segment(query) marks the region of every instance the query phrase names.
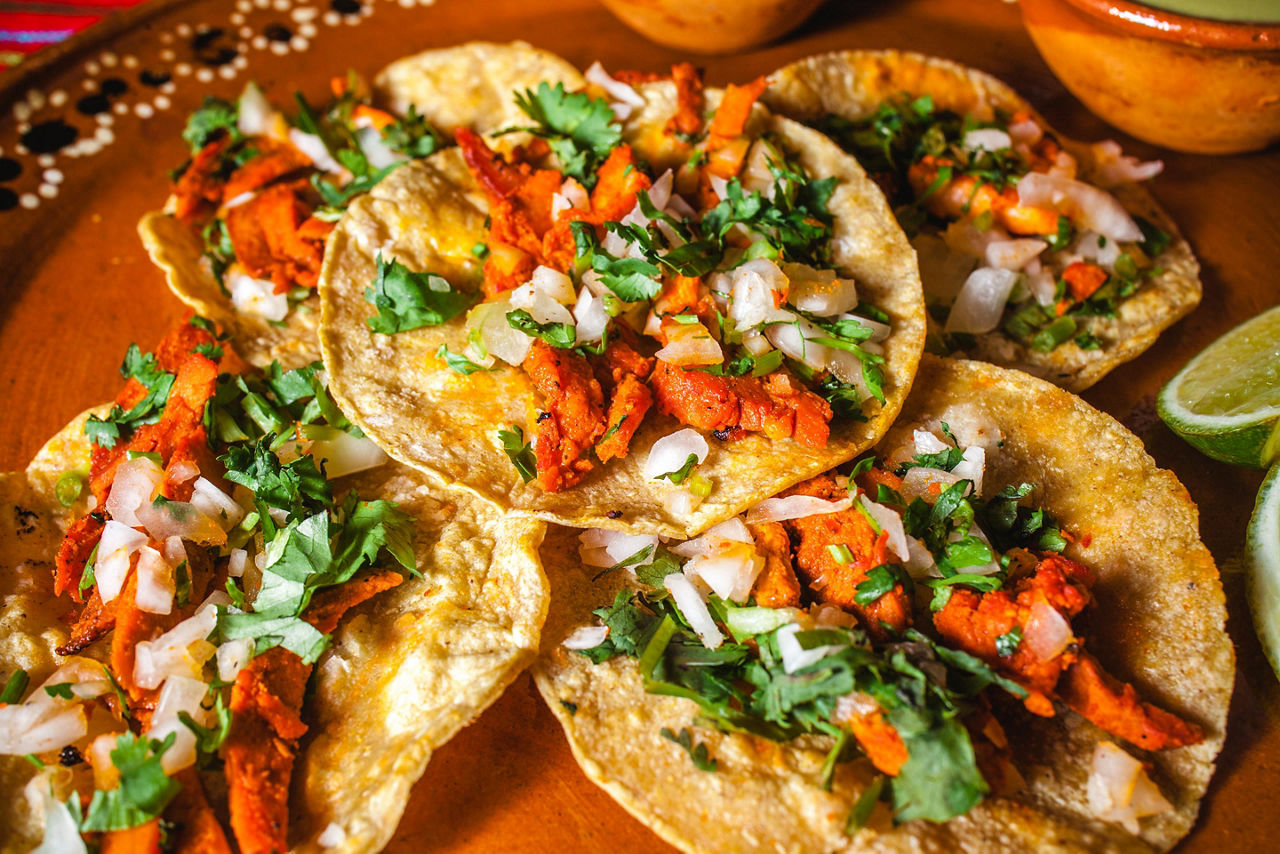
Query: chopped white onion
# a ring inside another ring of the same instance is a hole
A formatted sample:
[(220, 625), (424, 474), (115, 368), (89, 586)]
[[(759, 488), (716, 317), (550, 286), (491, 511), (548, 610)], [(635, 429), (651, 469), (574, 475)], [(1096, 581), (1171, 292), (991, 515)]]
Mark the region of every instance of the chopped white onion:
[(1163, 171), (1163, 162), (1158, 160), (1139, 163), (1138, 158), (1124, 155), (1119, 144), (1112, 139), (1092, 144), (1091, 149), (1095, 161), (1093, 173), (1094, 179), (1098, 185), (1107, 188), (1126, 183), (1135, 183), (1153, 178)]
[(564, 273), (541, 264), (533, 271), (529, 284), (537, 292), (545, 294), (563, 305), (573, 305), (577, 299), (572, 279)]
[(203, 708), (201, 704), (210, 687), (202, 681), (180, 676), (171, 676), (165, 682), (158, 699), (147, 734), (149, 738), (163, 741), (172, 733), (174, 737), (173, 744), (161, 755), (161, 768), (168, 776), (195, 764), (197, 755), (195, 733), (180, 720), (179, 714), (185, 712), (199, 726), (209, 726), (213, 720), (209, 710)]
[(1066, 215), (1082, 229), (1092, 230), (1118, 241), (1139, 241), (1143, 239), (1141, 230), (1116, 198), (1103, 190), (1082, 182), (1057, 176), (1031, 172), (1019, 179), (1017, 189), (1021, 205), (1033, 207), (1050, 207)]
[(739, 266), (728, 273), (728, 277), (732, 298), (728, 313), (738, 330), (743, 331), (756, 327), (765, 322), (790, 320), (795, 315), (778, 309), (775, 295), (785, 295), (788, 287), (787, 279), (780, 268), (772, 261), (767, 259), (755, 259)]
[(228, 567), (228, 575), (233, 578), (238, 578), (243, 577), (248, 554), (246, 550), (242, 549), (233, 549), (229, 552)]
[(1032, 605), (1023, 629), (1023, 644), (1041, 661), (1049, 661), (1061, 654), (1074, 639), (1070, 624), (1058, 610), (1040, 598)]
[(921, 279), (926, 293), (945, 304), (951, 304), (975, 264), (975, 254), (954, 249), (938, 235), (922, 232), (912, 239), (912, 245), (917, 254)]
[(95, 579), (99, 596), (104, 604), (114, 600), (119, 594), (123, 586), (130, 568), (132, 555), (149, 541), (147, 535), (110, 518), (106, 523), (99, 541), (97, 559), (95, 565)]
[(605, 308), (603, 299), (594, 296), (588, 288), (583, 287), (580, 292), (573, 313), (576, 326), (576, 340), (580, 342), (593, 342), (601, 339), (609, 322), (609, 316)]
[(1109, 240), (1094, 232), (1086, 232), (1077, 239), (1071, 250), (1073, 254), (1078, 255), (1083, 259), (1093, 261), (1104, 267), (1112, 268), (1121, 254), (1120, 245), (1117, 241)]
[(700, 639), (705, 647), (713, 649), (717, 648), (723, 643), (724, 637), (715, 623), (705, 603), (689, 579), (681, 573), (672, 573), (663, 580), (664, 587), (670, 592), (678, 608)]
[(680, 470), (686, 463), (691, 454), (695, 456), (698, 464), (702, 463), (709, 453), (709, 445), (701, 433), (691, 428), (685, 428), (656, 440), (650, 450), (642, 471), (646, 480), (655, 480), (664, 475)]
[(306, 428), (308, 436), (314, 438), (308, 451), (327, 478), (334, 479), (381, 466), (387, 463), (390, 457), (369, 438), (354, 436), (339, 428)]
[(181, 484), (185, 483), (200, 475), (199, 466), (194, 462), (190, 460), (177, 460), (171, 462), (166, 471), (165, 475), (167, 479), (174, 483)]
[(1110, 741), (1102, 741), (1095, 746), (1086, 790), (1090, 811), (1104, 820), (1118, 823), (1136, 836), (1140, 831), (1139, 819), (1172, 810), (1172, 805), (1149, 778), (1141, 762)]
[(590, 206), (590, 197), (586, 190), (576, 179), (569, 177), (563, 182), (559, 191), (552, 196), (551, 214), (553, 219), (557, 219), (562, 212), (571, 209), (588, 210)]
[(785, 673), (790, 674), (816, 663), (827, 656), (844, 648), (838, 645), (825, 645), (807, 649), (802, 648), (795, 635), (801, 630), (800, 624), (794, 623), (778, 630), (776, 636), (778, 648), (782, 657)]
[(833, 721), (840, 722), (852, 720), (877, 713), (882, 710), (879, 704), (871, 695), (855, 691), (838, 698), (833, 715)]
[(977, 334), (989, 332), (997, 327), (1011, 292), (1019, 277), (1012, 270), (983, 267), (974, 271), (966, 280), (952, 307), (945, 326), (945, 331)]
[(970, 152), (980, 150), (995, 152), (1012, 147), (1012, 142), (1010, 134), (996, 128), (984, 128), (968, 131), (964, 136), (961, 144), (963, 149)]
[(950, 472), (958, 478), (973, 481), (973, 491), (975, 495), (981, 496), (985, 463), (985, 451), (982, 446), (964, 448), (962, 460)]
[(913, 438), (915, 453), (919, 455), (928, 455), (941, 453), (947, 451), (951, 446), (943, 441), (935, 434), (929, 430), (921, 429), (914, 429)]
[[(579, 550), (584, 562), (592, 566), (611, 566), (629, 558), (646, 548), (656, 549), (659, 543), (659, 536), (650, 534), (629, 534), (624, 532), (602, 529), (586, 529), (579, 536), (580, 545)], [(636, 565), (641, 565), (652, 561), (653, 553), (651, 552), (648, 560)]]
[(887, 546), (895, 553), (899, 560), (906, 561), (910, 559), (910, 551), (901, 516), (891, 508), (872, 501), (864, 495), (859, 498), (865, 508), (882, 530), (888, 533)]
[[(532, 317), (537, 323), (558, 323), (573, 324), (572, 314), (558, 299), (539, 289), (535, 283), (531, 282), (510, 291), (510, 304), (513, 309), (525, 309)], [(572, 291), (571, 282), (567, 290), (570, 295), (569, 302), (573, 303), (575, 296)]]
[(518, 365), (525, 359), (534, 341), (532, 337), (511, 327), (506, 316), (513, 308), (509, 299), (504, 299), (479, 304), (469, 315), (466, 325), (468, 332), (472, 329), (479, 329), (481, 340), (488, 353), (512, 365)]
[(913, 579), (920, 579), (928, 577), (939, 577), (941, 574), (937, 567), (936, 562), (932, 554), (922, 541), (914, 537), (907, 536), (908, 555), (902, 564)]
[(987, 245), (994, 241), (1009, 239), (1009, 235), (1001, 228), (993, 226), (984, 230), (979, 228), (971, 217), (954, 221), (943, 231), (942, 238), (947, 247), (955, 253), (983, 258)]
[(218, 521), (226, 531), (238, 525), (245, 515), (244, 509), (231, 497), (205, 478), (201, 477), (194, 483), (191, 504), (197, 511)]
[(607, 638), (609, 629), (605, 626), (583, 626), (576, 629), (564, 640), (562, 645), (567, 649), (574, 650), (581, 650), (590, 649), (600, 645)]
[(666, 490), (662, 499), (662, 505), (664, 509), (671, 517), (683, 518), (691, 513), (702, 500), (687, 490)]
[(988, 243), (985, 250), (984, 260), (987, 266), (1016, 271), (1021, 270), (1047, 248), (1047, 242), (1033, 238), (1018, 238), (1009, 240), (994, 240)]
[(347, 172), (330, 154), (324, 142), (319, 136), (305, 132), (297, 128), (290, 128), (288, 136), (291, 143), (312, 161), (315, 166), (325, 172), (336, 174), (341, 174)]
[[(584, 74), (586, 81), (603, 89), (613, 101), (621, 103), (633, 108), (643, 107), (646, 103), (643, 97), (631, 86), (615, 79), (607, 73), (599, 61), (595, 61)], [(621, 120), (625, 120), (627, 115), (616, 115)], [(615, 115), (617, 110), (615, 106)]]
[(764, 567), (764, 558), (757, 554), (751, 546), (741, 544), (716, 556), (695, 557), (686, 562), (683, 568), (684, 573), (692, 579), (700, 579), (720, 598), (741, 603), (746, 601), (757, 577)]
[(119, 464), (104, 506), (109, 517), (119, 523), (133, 528), (142, 524), (136, 513), (138, 508), (151, 502), (164, 482), (165, 473), (154, 461), (146, 457), (138, 457)]
[(79, 826), (66, 803), (54, 796), (47, 782), (42, 787), (42, 796), (44, 820), (44, 829), (40, 845), (33, 849), (29, 854), (87, 854), (87, 849), (82, 837)]
[(1011, 123), (1007, 129), (1012, 142), (1027, 145), (1033, 145), (1043, 137), (1043, 130), (1036, 121), (1028, 117), (1017, 122)]
[(754, 538), (741, 517), (735, 516), (708, 529), (704, 532), (703, 536), (720, 538), (754, 545)]
[(159, 687), (168, 677), (176, 675), (195, 679), (199, 677), (204, 664), (216, 651), (206, 640), (216, 626), (217, 612), (212, 602), (207, 601), (193, 616), (181, 622), (152, 641), (140, 641), (135, 648), (134, 680), (140, 687), (151, 689)]
[(288, 299), (286, 293), (275, 293), (275, 284), (269, 281), (256, 279), (241, 271), (236, 270), (229, 273), (226, 277), (226, 285), (230, 294), (233, 306), (239, 313), (260, 317), (269, 321), (283, 321), (288, 313)]
[(789, 281), (788, 301), (798, 309), (820, 316), (830, 316), (849, 311), (858, 305), (858, 298), (854, 279), (838, 278), (834, 270), (817, 270), (804, 264), (788, 263), (781, 268)]
[(369, 126), (357, 129), (355, 133), (357, 144), (371, 166), (375, 169), (381, 170), (409, 160), (408, 156), (391, 148), (384, 140), (381, 131), (377, 128)]
[[(765, 328), (765, 335), (772, 344), (788, 356), (802, 362), (813, 370), (820, 370), (829, 366), (833, 358), (833, 349), (816, 343), (813, 339), (828, 337), (825, 332), (807, 320), (791, 312), (778, 310), (773, 317), (775, 321)], [(837, 349), (834, 353), (843, 353)], [(858, 357), (848, 354), (856, 360)]]
[(750, 509), (746, 515), (746, 523), (751, 524), (768, 521), (782, 521), (810, 516), (844, 511), (852, 508), (852, 497), (847, 497), (833, 501), (826, 500), (812, 496), (794, 495), (786, 497), (765, 499)]
[(135, 570), (137, 575), (137, 584), (134, 602), (141, 611), (156, 614), (169, 614), (172, 609), (175, 592), (174, 570), (160, 553), (149, 546), (143, 546), (139, 551)]
[[(939, 469), (926, 467), (913, 467), (907, 471), (903, 477), (900, 492), (908, 502), (919, 496), (931, 504), (939, 494), (961, 479), (951, 472)], [(934, 491), (933, 487), (936, 483), (939, 491)]]
[(254, 82), (248, 82), (245, 87), (238, 101), (237, 116), (237, 129), (246, 136), (257, 136), (269, 134), (275, 120), (275, 111), (260, 88)]
[(724, 354), (719, 344), (701, 322), (686, 324), (682, 323), (666, 324), (667, 344), (654, 354), (658, 360), (678, 366), (699, 366), (719, 364), (724, 361)]
[(251, 638), (238, 638), (226, 641), (218, 646), (216, 652), (216, 665), (219, 679), (224, 682), (230, 683), (235, 681), (239, 673), (249, 662), (253, 657), (254, 643)]
[(325, 848), (336, 848), (344, 845), (347, 840), (347, 833), (341, 826), (332, 822), (326, 826), (324, 830), (316, 839), (317, 844)]
[(165, 540), (174, 536), (200, 544), (220, 544), (226, 541), (226, 532), (220, 518), (202, 512), (191, 502), (167, 501), (161, 504), (147, 503), (138, 508), (137, 516), (151, 536), (157, 540)]

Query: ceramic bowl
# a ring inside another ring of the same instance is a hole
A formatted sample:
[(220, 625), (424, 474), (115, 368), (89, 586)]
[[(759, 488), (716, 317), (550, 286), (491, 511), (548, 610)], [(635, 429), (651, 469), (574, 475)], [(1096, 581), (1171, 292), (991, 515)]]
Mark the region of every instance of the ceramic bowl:
[(1171, 13), (1126, 0), (1019, 0), (1024, 22), (1041, 55), (1065, 86), (1101, 118), (1137, 138), (1180, 151), (1221, 154), (1258, 150), (1280, 140), (1280, 25), (1223, 22)]
[(725, 54), (764, 44), (780, 38), (804, 22), (824, 0), (602, 0), (603, 4), (626, 25), (650, 40), (686, 51), (704, 54)]

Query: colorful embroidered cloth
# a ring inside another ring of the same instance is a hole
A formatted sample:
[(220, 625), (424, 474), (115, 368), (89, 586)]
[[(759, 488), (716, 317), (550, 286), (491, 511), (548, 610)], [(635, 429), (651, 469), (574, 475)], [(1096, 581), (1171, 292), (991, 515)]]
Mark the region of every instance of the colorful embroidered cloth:
[(134, 5), (141, 0), (68, 0), (64, 2), (37, 0), (0, 0), (0, 69), (16, 64), (27, 55), (65, 39), (82, 29), (102, 19), (116, 10)]

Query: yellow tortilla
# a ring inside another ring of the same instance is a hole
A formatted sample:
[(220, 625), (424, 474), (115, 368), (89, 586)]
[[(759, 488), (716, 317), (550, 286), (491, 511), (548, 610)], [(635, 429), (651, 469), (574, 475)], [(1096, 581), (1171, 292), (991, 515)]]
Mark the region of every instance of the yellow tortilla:
[[(296, 851), (322, 851), (317, 839), (333, 823), (345, 834), (344, 851), (378, 851), (390, 841), (414, 782), (421, 776), (432, 753), (492, 703), (535, 655), (549, 591), (536, 554), (545, 528), (536, 520), (505, 517), (465, 495), (441, 495), (418, 473), (394, 462), (340, 481), (337, 488), (356, 488), (362, 497), (393, 500), (416, 520), (414, 545), (421, 578), (411, 578), (349, 612), (333, 636), (334, 644), (316, 664), (313, 695), (308, 697), (301, 716), (310, 728), (300, 747), (291, 790), (290, 841)], [(66, 526), (86, 510), (85, 497), (68, 509), (57, 502), (53, 489), (58, 477), (67, 469), (88, 465), (90, 446), (83, 434), (84, 413), (49, 442), (25, 472), (0, 476), (0, 682), (19, 666), (28, 670), (34, 688), (58, 666), (54, 648), (67, 640), (67, 626), (58, 619), (73, 603), (52, 598), (52, 559)], [(27, 805), (21, 792), (36, 770), (20, 757), (0, 756), (0, 825), (7, 829), (3, 853), (25, 851), (40, 842), (43, 817)], [(84, 654), (104, 658), (109, 636)]]
[[(697, 471), (713, 481), (713, 492), (692, 514), (678, 518), (664, 508), (664, 497), (679, 487), (644, 479), (641, 469), (652, 442), (682, 426), (652, 411), (633, 440), (628, 458), (598, 467), (580, 485), (560, 493), (544, 493), (536, 483), (524, 484), (501, 447), (497, 430), (530, 425), (539, 399), (526, 375), (512, 366), (462, 377), (435, 356), (442, 343), (457, 353), (466, 345), (463, 320), (388, 336), (370, 332), (365, 320), (377, 312), (364, 296), (375, 275), (375, 255), (396, 259), (413, 270), (439, 273), (460, 289), (477, 289), (482, 267), (470, 250), (483, 236), (487, 202), (455, 149), (401, 168), (353, 204), (332, 235), (321, 276), (321, 342), (333, 394), (347, 415), (395, 458), (503, 507), (568, 525), (647, 530), (673, 535), (690, 535), (735, 514), (764, 497), (848, 459), (875, 442), (892, 421), (910, 387), (924, 339), (924, 307), (914, 255), (880, 193), (855, 162), (823, 135), (758, 107), (747, 133), (775, 132), (814, 177), (835, 176), (841, 180), (828, 205), (835, 217), (833, 244), (835, 266), (856, 279), (859, 296), (889, 314), (893, 333), (885, 344), (885, 406), (869, 402), (869, 421), (836, 423), (828, 447), (819, 451), (755, 435), (729, 444), (711, 440), (711, 451)], [(658, 171), (682, 164), (689, 154), (660, 131), (677, 104), (671, 82), (638, 87), (647, 102), (623, 123), (624, 139)], [(716, 106), (720, 92), (709, 90), (708, 107)]]
[[(1198, 512), (1174, 474), (1157, 468), (1137, 438), (1108, 416), (1044, 381), (989, 364), (925, 357), (907, 406), (884, 442), (891, 449), (921, 423), (977, 416), (994, 422), (1004, 434), (1004, 446), (988, 454), (985, 494), (1026, 480), (1038, 484), (1032, 498), (1076, 537), (1065, 553), (1097, 571), (1096, 603), (1077, 624), (1091, 650), (1112, 674), (1135, 685), (1141, 697), (1205, 727), (1203, 744), (1137, 756), (1155, 766), (1151, 776), (1176, 809), (1142, 821), (1140, 838), (1091, 815), (1085, 789), (1094, 744), (1109, 736), (1069, 710), (1049, 719), (1032, 716), (1017, 703), (997, 703), (994, 710), (1013, 744), (1013, 759), (1028, 785), (1012, 798), (990, 797), (966, 815), (941, 825), (918, 821), (893, 827), (882, 804), (868, 826), (851, 839), (842, 832), (851, 807), (876, 774), (865, 757), (839, 766), (831, 793), (817, 785), (830, 739), (809, 737), (784, 745), (692, 725), (698, 707), (692, 701), (644, 693), (635, 659), (619, 657), (597, 665), (561, 645), (573, 630), (596, 622), (590, 611), (611, 602), (626, 573), (614, 572), (592, 583), (596, 572), (577, 561), (577, 531), (553, 527), (542, 548), (553, 600), (534, 673), (539, 689), (563, 726), (583, 771), (644, 823), (685, 851), (817, 851), (1168, 850), (1191, 829), (1224, 738), (1234, 671), (1234, 651), (1225, 631), (1225, 598), (1213, 559), (1198, 537)], [(689, 728), (719, 764), (716, 773), (696, 771), (684, 749), (658, 735), (661, 728)]]
[[(809, 57), (776, 71), (762, 100), (778, 112), (801, 121), (815, 121), (830, 113), (855, 121), (869, 116), (889, 97), (904, 91), (914, 96), (931, 95), (938, 108), (990, 121), (998, 110), (1007, 112), (1028, 111), (1076, 158), (1086, 181), (1095, 163), (1089, 146), (1057, 135), (1027, 101), (995, 77), (947, 60), (900, 51), (847, 51)], [(1153, 261), (1163, 272), (1144, 281), (1138, 292), (1122, 301), (1116, 318), (1092, 317), (1086, 329), (1102, 341), (1099, 350), (1084, 350), (1069, 340), (1048, 353), (1037, 352), (998, 329), (980, 336), (966, 356), (1024, 370), (1077, 393), (1089, 387), (1117, 366), (1137, 357), (1154, 343), (1159, 334), (1194, 309), (1201, 300), (1200, 267), (1188, 244), (1145, 188), (1128, 183), (1109, 190), (1132, 213), (1140, 215), (1172, 235), (1171, 245)]]
[[(555, 55), (518, 41), (508, 44), (473, 42), (458, 46), (425, 52), (394, 62), (378, 75), (375, 95), (399, 115), (406, 114), (410, 105), (448, 137), (460, 124), (484, 133), (511, 122), (494, 123), (504, 114), (499, 94), (534, 85), (541, 80), (562, 81), (572, 88), (582, 85), (581, 77), (569, 63)], [(174, 219), (172, 199), (163, 210), (147, 213), (138, 224), (139, 235), (152, 260), (165, 272), (168, 285), (175, 295), (199, 314), (216, 322), (236, 340), (237, 350), (247, 361), (262, 367), (277, 359), (288, 370), (320, 360), (316, 339), (319, 301), (313, 296), (293, 308), (279, 326), (259, 316), (237, 312), (202, 258), (203, 244), (199, 232)]]

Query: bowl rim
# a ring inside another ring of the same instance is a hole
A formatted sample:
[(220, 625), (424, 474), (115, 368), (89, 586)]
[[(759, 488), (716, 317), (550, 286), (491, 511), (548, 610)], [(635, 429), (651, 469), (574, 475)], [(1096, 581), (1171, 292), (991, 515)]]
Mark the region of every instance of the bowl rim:
[(1082, 12), (1095, 18), (1101, 18), (1107, 24), (1130, 35), (1202, 47), (1252, 51), (1268, 51), (1280, 49), (1280, 25), (1220, 21), (1183, 15), (1128, 0), (1064, 0), (1069, 4)]

